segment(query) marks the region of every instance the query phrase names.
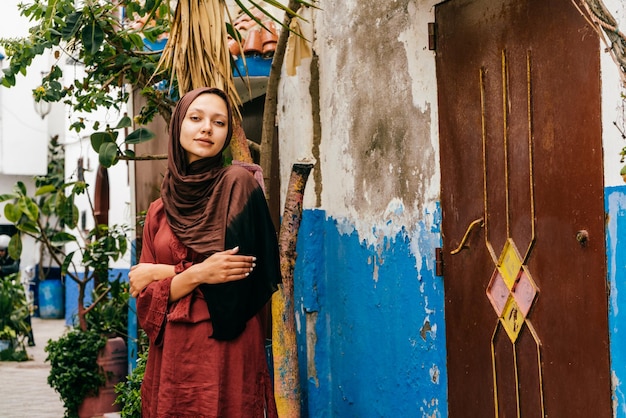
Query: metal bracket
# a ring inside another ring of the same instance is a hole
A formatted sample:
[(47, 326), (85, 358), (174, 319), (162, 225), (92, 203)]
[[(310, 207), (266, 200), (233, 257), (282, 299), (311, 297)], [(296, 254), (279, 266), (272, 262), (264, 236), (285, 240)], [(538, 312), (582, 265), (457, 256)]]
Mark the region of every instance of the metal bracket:
[(436, 23), (432, 22), (428, 22), (428, 49), (432, 51), (436, 51)]
[(436, 248), (435, 249), (435, 275), (441, 278), (444, 274), (443, 252), (443, 248), (438, 247)]

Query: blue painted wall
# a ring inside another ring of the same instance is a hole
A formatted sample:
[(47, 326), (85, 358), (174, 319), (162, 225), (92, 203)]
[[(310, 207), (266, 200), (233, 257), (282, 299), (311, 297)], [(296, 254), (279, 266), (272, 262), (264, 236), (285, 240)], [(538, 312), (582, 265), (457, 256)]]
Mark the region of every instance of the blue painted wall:
[(607, 229), (606, 233), (607, 247), (607, 260), (609, 299), (609, 328), (613, 393), (614, 407), (614, 418), (626, 418), (626, 412), (626, 358), (626, 312), (622, 311), (626, 309), (626, 186), (605, 188), (605, 204), (607, 215)]
[[(434, 253), (440, 242), (439, 226), (429, 229), (420, 224), (414, 227), (419, 242), (413, 242), (404, 228), (394, 236), (376, 235), (381, 238), (375, 246), (360, 240), (357, 231), (327, 216), (324, 211), (307, 209), (304, 213), (298, 240), (294, 290), (296, 302), (296, 321), (299, 327), (299, 358), (305, 417), (447, 417), (447, 389), (443, 281), (434, 274)], [(313, 353), (306, 353), (306, 336), (315, 348)], [(420, 256), (417, 260), (413, 250), (419, 247)]]

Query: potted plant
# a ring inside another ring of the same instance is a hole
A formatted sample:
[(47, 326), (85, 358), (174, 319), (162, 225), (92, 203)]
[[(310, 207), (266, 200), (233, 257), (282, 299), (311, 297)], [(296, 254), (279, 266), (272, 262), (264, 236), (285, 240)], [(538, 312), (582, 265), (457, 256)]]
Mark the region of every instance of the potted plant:
[(48, 384), (58, 392), (65, 406), (65, 418), (71, 418), (78, 417), (78, 411), (85, 398), (97, 394), (105, 382), (105, 377), (97, 363), (98, 353), (104, 348), (107, 341), (105, 337), (95, 331), (74, 328), (56, 340), (50, 340), (45, 348), (47, 355), (46, 361), (50, 361), (51, 369), (48, 379)]
[(17, 273), (0, 279), (0, 360), (5, 361), (23, 361), (28, 360), (28, 355), (26, 350), (24, 341), (27, 337), (30, 330), (30, 326), (27, 319), (29, 315), (28, 306), (23, 286), (19, 281)]
[[(58, 339), (49, 341), (45, 348), (47, 355), (46, 361), (50, 362), (51, 368), (47, 383), (59, 393), (66, 409), (65, 418), (100, 416), (104, 412), (111, 412), (118, 407), (112, 407), (116, 398), (114, 386), (126, 379), (127, 357), (125, 334), (127, 317), (128, 285), (118, 278), (110, 283), (109, 297), (100, 301), (85, 317), (89, 326), (85, 331), (76, 326)], [(95, 299), (101, 294), (102, 289), (97, 289), (92, 293)]]

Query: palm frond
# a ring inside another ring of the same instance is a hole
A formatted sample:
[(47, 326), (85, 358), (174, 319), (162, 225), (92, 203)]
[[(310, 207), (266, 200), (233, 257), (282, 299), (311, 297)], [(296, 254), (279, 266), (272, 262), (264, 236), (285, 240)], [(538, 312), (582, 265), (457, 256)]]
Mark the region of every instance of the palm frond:
[(179, 0), (175, 12), (171, 26), (171, 31), (156, 71), (171, 70), (171, 76), (170, 85), (174, 85), (174, 78), (176, 78), (180, 96), (197, 87), (207, 86), (216, 87), (226, 91), (236, 109), (241, 105), (241, 100), (236, 90), (231, 70), (231, 60), (227, 44), (227, 32), (224, 15), (225, 5), (224, 0)]

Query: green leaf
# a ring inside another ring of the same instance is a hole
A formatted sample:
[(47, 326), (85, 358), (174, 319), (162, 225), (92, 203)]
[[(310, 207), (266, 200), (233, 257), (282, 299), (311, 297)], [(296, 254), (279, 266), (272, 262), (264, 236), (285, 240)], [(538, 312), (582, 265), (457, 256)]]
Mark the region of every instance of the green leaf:
[(40, 230), (38, 226), (35, 222), (29, 220), (24, 222), (23, 222), (16, 225), (17, 229), (21, 230), (20, 231), (36, 235), (40, 235)]
[(134, 46), (136, 48), (140, 50), (144, 48), (144, 45), (142, 37), (137, 34), (129, 34), (129, 38), (132, 43)]
[(62, 275), (63, 275), (67, 274), (68, 268), (72, 260), (75, 251), (71, 252), (65, 257), (65, 258), (62, 264), (61, 269)]
[(84, 27), (82, 33), (82, 41), (87, 53), (93, 55), (97, 54), (104, 40), (104, 33), (98, 24), (96, 20), (92, 20), (89, 24)]
[(21, 194), (24, 195), (28, 194), (27, 193), (27, 190), (25, 185), (22, 181), (18, 181), (16, 184), (16, 191)]
[(35, 193), (35, 196), (39, 196), (45, 194), (53, 192), (57, 189), (56, 188), (54, 185), (46, 185), (37, 189)]
[(10, 87), (15, 86), (16, 82), (15, 75), (11, 72), (4, 68), (3, 73), (4, 71), (4, 75), (2, 78), (2, 85), (5, 87)]
[(149, 130), (145, 128), (139, 128), (131, 133), (127, 136), (124, 142), (128, 144), (138, 144), (153, 139), (155, 136), (155, 134)]
[(22, 251), (22, 243), (21, 238), (19, 234), (14, 234), (11, 238), (8, 249), (9, 256), (15, 260), (16, 260), (20, 259)]
[(69, 199), (65, 202), (66, 206), (63, 219), (66, 225), (71, 229), (75, 228), (77, 225), (79, 217), (79, 212), (78, 207), (74, 204), (72, 199)]
[(3, 201), (11, 200), (17, 198), (17, 196), (13, 194), (3, 194), (1, 195), (0, 196), (0, 202), (5, 202)]
[(118, 237), (119, 254), (125, 254), (127, 250), (127, 241), (125, 236), (120, 236), (122, 237)]
[(63, 40), (67, 41), (71, 39), (77, 32), (82, 22), (82, 12), (74, 12), (67, 16), (67, 18), (65, 22), (65, 26), (62, 31), (61, 35)]
[(54, 234), (50, 237), (50, 241), (57, 244), (62, 244), (76, 241), (76, 237), (73, 235), (66, 232), (61, 231)]
[(22, 212), (17, 204), (7, 203), (4, 208), (4, 215), (7, 220), (12, 223), (17, 223), (21, 217)]
[(132, 125), (132, 121), (130, 117), (126, 115), (125, 114), (114, 129), (120, 129), (133, 126)]
[(103, 143), (112, 142), (115, 140), (109, 131), (105, 131), (103, 132), (95, 132), (90, 135), (90, 139), (92, 147), (94, 151), (99, 152), (100, 148)]
[(105, 143), (100, 147), (99, 152), (99, 161), (101, 165), (107, 168), (111, 167), (111, 166), (117, 162), (117, 155), (118, 149), (116, 143)]
[(31, 221), (36, 221), (39, 217), (39, 209), (37, 205), (31, 198), (25, 196), (18, 199), (18, 205), (22, 213), (26, 215)]

